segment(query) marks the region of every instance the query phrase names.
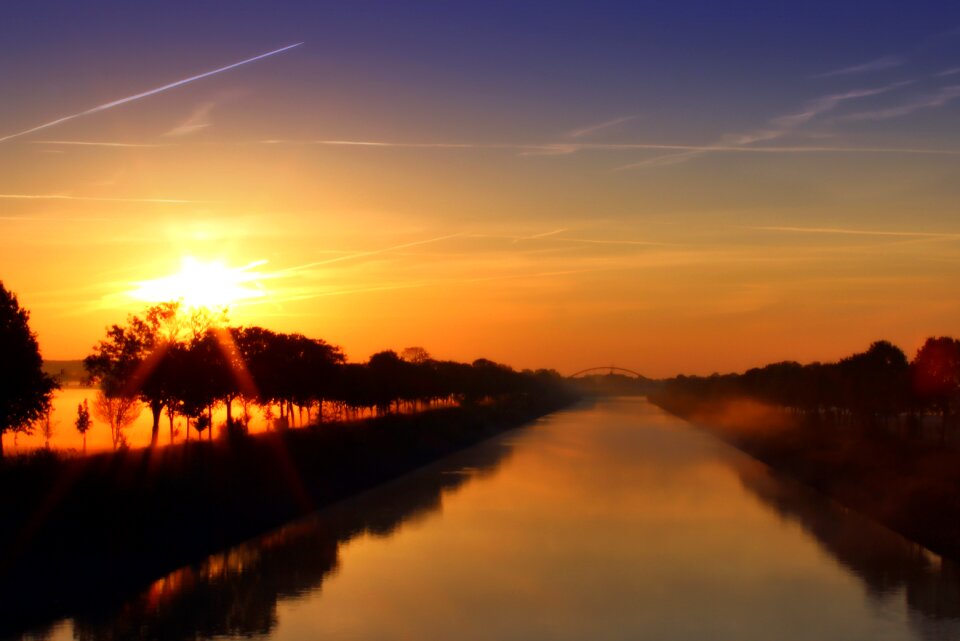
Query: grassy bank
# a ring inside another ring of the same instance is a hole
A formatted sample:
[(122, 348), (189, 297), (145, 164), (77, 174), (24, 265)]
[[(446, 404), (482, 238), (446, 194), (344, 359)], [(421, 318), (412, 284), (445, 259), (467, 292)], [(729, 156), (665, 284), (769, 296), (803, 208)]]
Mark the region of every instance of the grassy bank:
[(742, 399), (726, 398), (705, 399), (689, 394), (662, 392), (650, 397), (651, 402), (671, 413), (701, 426), (769, 465), (813, 487), (843, 504), (873, 518), (905, 536), (944, 556), (960, 560), (960, 453), (955, 449), (901, 437), (888, 431), (798, 417), (782, 409)]
[(4, 493), (4, 515), (0, 525), (0, 591), (8, 629), (69, 615), (74, 611), (111, 603), (170, 571), (337, 500), (383, 482), (506, 429), (516, 427), (571, 403), (572, 397), (553, 395), (536, 398), (524, 395), (494, 404), (441, 409), (413, 415), (392, 415), (360, 422), (327, 424), (210, 443), (193, 442), (186, 445), (62, 460), (43, 456), (6, 461), (0, 468), (0, 485)]

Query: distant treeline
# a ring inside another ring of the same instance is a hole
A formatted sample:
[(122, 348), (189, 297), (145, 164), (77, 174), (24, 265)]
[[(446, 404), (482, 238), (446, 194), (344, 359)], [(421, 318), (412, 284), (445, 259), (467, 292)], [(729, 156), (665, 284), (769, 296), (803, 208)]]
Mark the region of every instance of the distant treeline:
[[(661, 389), (649, 397), (653, 403), (712, 432), (760, 460), (943, 555), (960, 560), (960, 503), (956, 500), (960, 479), (960, 457), (953, 432), (960, 403), (960, 342), (950, 337), (929, 338), (911, 360), (889, 341), (876, 341), (868, 350), (831, 363), (777, 363), (738, 374), (691, 377), (682, 376), (666, 381)], [(923, 416), (935, 416), (931, 430), (924, 430)], [(930, 431), (930, 438), (918, 438)]]
[(44, 372), (55, 379), (61, 385), (78, 386), (87, 384), (89, 377), (84, 367), (82, 360), (44, 360), (42, 366)]
[(941, 416), (941, 438), (945, 438), (960, 408), (960, 340), (948, 337), (927, 338), (912, 360), (908, 359), (902, 350), (887, 341), (875, 341), (866, 352), (853, 354), (836, 362), (803, 364), (787, 361), (751, 369), (741, 374), (716, 374), (709, 376), (679, 376), (666, 382), (656, 398), (663, 403), (676, 403), (680, 397), (695, 398), (702, 402), (747, 397), (786, 408), (793, 412), (819, 421), (828, 420), (870, 427), (896, 424), (908, 429), (919, 425), (919, 416), (935, 414)]
[(440, 405), (492, 402), (511, 396), (548, 394), (564, 385), (561, 375), (547, 370), (517, 372), (507, 366), (481, 358), (469, 364), (435, 360), (421, 347), (379, 352), (364, 363), (346, 363), (341, 349), (323, 341), (298, 334), (279, 333), (259, 327), (229, 327), (204, 312), (185, 316), (177, 303), (152, 306), (141, 316), (131, 316), (125, 325), (113, 325), (84, 363), (91, 378), (101, 389), (93, 413), (110, 424), (116, 446), (123, 445), (123, 426), (132, 421), (131, 405), (142, 401), (152, 412), (152, 442), (156, 444), (162, 415), (166, 412), (172, 433), (175, 416), (184, 416), (197, 432), (211, 434), (213, 407), (226, 407), (226, 429), (244, 433), (250, 420), (249, 404), (258, 404), (277, 425), (292, 425), (306, 411), (308, 419), (322, 420), (325, 412), (338, 419), (355, 417), (362, 412), (379, 415), (422, 409)]

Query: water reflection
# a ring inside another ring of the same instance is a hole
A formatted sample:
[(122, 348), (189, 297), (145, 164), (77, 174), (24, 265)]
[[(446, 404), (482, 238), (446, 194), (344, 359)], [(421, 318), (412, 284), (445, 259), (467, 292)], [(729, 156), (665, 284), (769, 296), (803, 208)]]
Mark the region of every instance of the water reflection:
[(255, 636), (268, 634), (277, 624), (277, 605), (279, 600), (294, 599), (319, 590), (325, 579), (337, 571), (341, 544), (364, 533), (387, 538), (404, 524), (422, 519), (442, 509), (444, 497), (473, 479), (492, 473), (511, 453), (509, 437), (503, 436), (469, 449), (377, 489), (338, 504), (256, 540), (210, 557), (199, 566), (184, 568), (154, 583), (149, 590), (117, 609), (83, 615), (74, 619), (74, 636), (79, 639), (115, 639), (170, 640), (207, 638), (215, 636)]
[(855, 512), (845, 508), (804, 485), (778, 475), (765, 465), (745, 457), (732, 457), (731, 461), (743, 486), (784, 519), (797, 523), (832, 557), (861, 580), (870, 598), (878, 603), (901, 598), (905, 599), (911, 625), (924, 640), (960, 639), (960, 565), (938, 556), (915, 543)]
[(58, 639), (187, 639), (231, 637), (382, 639), (386, 638), (527, 639), (588, 640), (638, 638), (678, 641), (710, 639), (822, 641), (826, 639), (923, 640), (960, 639), (960, 579), (957, 568), (887, 530), (772, 472), (753, 460), (641, 400), (608, 400), (554, 415), (537, 425), (483, 444), (395, 482), (167, 576), (125, 604), (82, 615), (36, 634)]

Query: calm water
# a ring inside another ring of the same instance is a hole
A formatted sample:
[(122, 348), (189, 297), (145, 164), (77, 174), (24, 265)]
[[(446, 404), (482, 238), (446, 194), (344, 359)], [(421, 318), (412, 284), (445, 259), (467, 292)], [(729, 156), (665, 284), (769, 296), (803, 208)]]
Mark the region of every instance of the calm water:
[(36, 637), (178, 639), (252, 637), (275, 639), (326, 639), (589, 640), (622, 639), (693, 640), (960, 639), (960, 580), (955, 566), (802, 488), (774, 477), (765, 467), (639, 399), (617, 399), (562, 412), (433, 465), (397, 481), (168, 576), (122, 605), (36, 631)]

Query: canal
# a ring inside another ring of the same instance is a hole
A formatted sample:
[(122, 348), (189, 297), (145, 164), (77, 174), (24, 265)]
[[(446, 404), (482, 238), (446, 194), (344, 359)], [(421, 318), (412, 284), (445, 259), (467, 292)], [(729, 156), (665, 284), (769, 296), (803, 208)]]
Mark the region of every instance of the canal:
[(257, 638), (276, 639), (628, 640), (935, 640), (960, 638), (960, 577), (957, 566), (801, 486), (771, 472), (767, 467), (637, 397), (583, 403), (438, 462), (414, 473), (164, 577), (139, 595), (33, 632), (30, 638), (137, 639)]

